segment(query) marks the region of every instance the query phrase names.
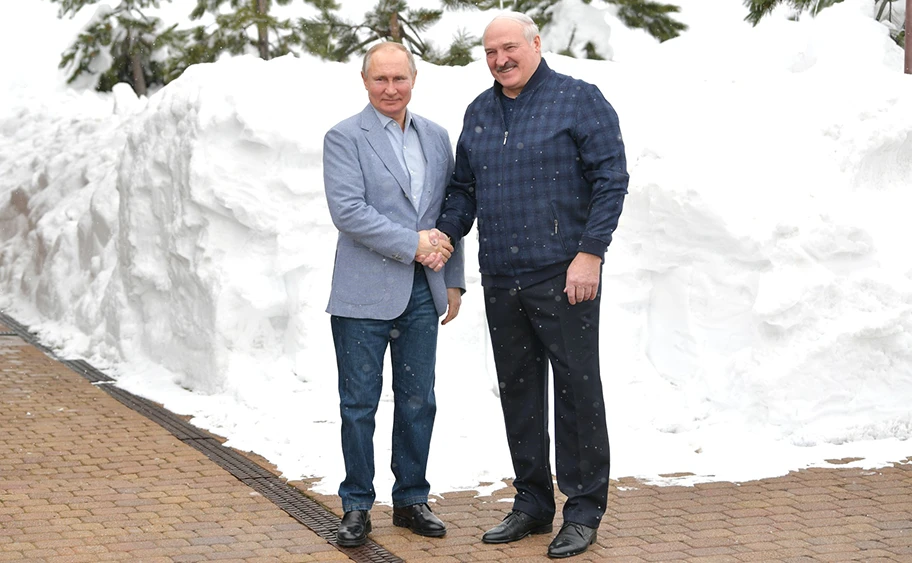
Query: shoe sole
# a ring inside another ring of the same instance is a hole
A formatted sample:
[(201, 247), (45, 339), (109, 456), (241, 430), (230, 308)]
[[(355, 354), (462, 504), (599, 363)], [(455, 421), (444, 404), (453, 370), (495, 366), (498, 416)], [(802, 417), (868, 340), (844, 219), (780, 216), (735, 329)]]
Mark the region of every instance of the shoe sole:
[(590, 546), (595, 544), (597, 540), (597, 534), (594, 534), (589, 544), (582, 549), (578, 551), (562, 554), (553, 554), (549, 551), (547, 555), (549, 558), (556, 559), (566, 558), (575, 556), (583, 553), (587, 551)]
[(535, 528), (528, 531), (523, 535), (511, 538), (503, 539), (486, 539), (482, 536), (482, 542), (489, 544), (500, 544), (509, 543), (520, 540), (530, 535), (538, 535), (551, 533), (553, 530), (553, 524), (548, 524)]
[(367, 542), (367, 535), (372, 531), (372, 527), (370, 522), (368, 522), (365, 527), (366, 529), (364, 537), (360, 539), (356, 540), (344, 540), (337, 537), (337, 544), (342, 547), (359, 547), (363, 545)]
[(394, 526), (410, 529), (413, 533), (426, 537), (443, 537), (446, 533), (446, 529), (435, 531), (429, 531), (419, 530), (411, 527), (409, 519), (393, 515), (393, 522)]

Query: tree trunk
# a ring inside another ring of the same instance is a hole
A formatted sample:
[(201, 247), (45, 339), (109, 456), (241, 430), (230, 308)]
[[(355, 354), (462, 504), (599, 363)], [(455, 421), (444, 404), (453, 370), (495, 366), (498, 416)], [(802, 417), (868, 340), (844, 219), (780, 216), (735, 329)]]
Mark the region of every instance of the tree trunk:
[(129, 31), (125, 40), (130, 59), (133, 82), (133, 89), (137, 96), (147, 96), (147, 87), (142, 66), (142, 62), (138, 46), (133, 46), (131, 33)]
[[(270, 58), (269, 47), (268, 28), (265, 21), (261, 21), (257, 24), (258, 38), (258, 48), (260, 57), (264, 60), (268, 60)], [(267, 0), (257, 0), (257, 14), (264, 19), (268, 13)]]
[(138, 97), (147, 95), (147, 87), (142, 67), (142, 62), (138, 53), (131, 53), (132, 70), (134, 83), (134, 90)]
[[(393, 12), (390, 17), (390, 34), (393, 41), (397, 42), (402, 43), (401, 35), (401, 31), (397, 12)], [(911, 2), (912, 0), (906, 0)]]
[(905, 50), (905, 74), (912, 74), (912, 0), (906, 0), (904, 36)]

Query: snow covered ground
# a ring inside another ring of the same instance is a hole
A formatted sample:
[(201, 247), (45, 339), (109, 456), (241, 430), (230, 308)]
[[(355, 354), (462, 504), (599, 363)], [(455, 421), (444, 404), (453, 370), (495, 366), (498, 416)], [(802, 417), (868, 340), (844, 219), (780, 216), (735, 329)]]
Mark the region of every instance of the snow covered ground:
[[(586, 61), (546, 54), (553, 68), (597, 84), (619, 112), (630, 166), (630, 194), (605, 266), (601, 341), (614, 477), (635, 476), (659, 483), (754, 479), (847, 457), (864, 458), (855, 465), (878, 466), (912, 454), (912, 254), (908, 250), (912, 193), (912, 77), (902, 74), (902, 52), (871, 17), (869, 1), (849, 0), (796, 23), (778, 13), (754, 29), (743, 22), (744, 9), (738, 1), (710, 7), (697, 0), (684, 1), (680, 19), (692, 27), (681, 37), (662, 44), (618, 24), (610, 10), (565, 0), (556, 26), (545, 37), (545, 51), (567, 46), (575, 17), (588, 23), (577, 36), (593, 38), (615, 61)], [(55, 67), (79, 20), (57, 21), (52, 4), (18, 4), (21, 23), (0, 38), (0, 143), (0, 306), (65, 356), (83, 357), (116, 377), (120, 386), (154, 400), (229, 439), (229, 445), (264, 455), (288, 477), (321, 476), (320, 491), (333, 493), (342, 477), (335, 367), (326, 313), (335, 235), (322, 193), (321, 138), (330, 126), (367, 104), (357, 61), (345, 64), (287, 57), (267, 62), (244, 57), (196, 67), (148, 99), (137, 99), (125, 85), (106, 95), (63, 88)], [(441, 330), (437, 391), (439, 407), (429, 471), (434, 492), (476, 487), (512, 476), (483, 316), (474, 237), (468, 236), (468, 289), (459, 318)], [(411, 109), (446, 126), (455, 143), (466, 104), (492, 81), (483, 60), (459, 69), (421, 64)], [(387, 389), (378, 419), (378, 493), (388, 501), (391, 398)], [(459, 25), (479, 36), (491, 14), (459, 13)], [(441, 23), (441, 44), (452, 33)], [(685, 471), (694, 477), (662, 478)]]

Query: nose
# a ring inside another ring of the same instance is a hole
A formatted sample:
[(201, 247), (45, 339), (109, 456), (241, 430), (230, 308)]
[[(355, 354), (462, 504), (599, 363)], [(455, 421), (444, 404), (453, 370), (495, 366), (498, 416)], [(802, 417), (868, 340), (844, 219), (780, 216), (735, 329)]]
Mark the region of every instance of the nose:
[(385, 88), (385, 92), (388, 94), (392, 94), (396, 93), (395, 83), (391, 80), (386, 83)]

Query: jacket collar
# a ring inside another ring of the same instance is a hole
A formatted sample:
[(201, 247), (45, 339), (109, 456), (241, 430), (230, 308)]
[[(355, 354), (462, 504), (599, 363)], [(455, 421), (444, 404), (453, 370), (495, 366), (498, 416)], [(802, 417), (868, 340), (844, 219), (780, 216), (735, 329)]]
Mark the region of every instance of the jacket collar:
[[(396, 121), (392, 118), (383, 114), (372, 105), (368, 103), (368, 107), (373, 110), (382, 129), (386, 129), (390, 123)], [(414, 126), (415, 130), (418, 131), (418, 126), (411, 111), (406, 108), (405, 129)], [(397, 122), (395, 126), (399, 126)]]
[[(522, 90), (517, 99), (521, 97), (526, 97), (545, 81), (553, 72), (548, 65), (545, 59), (542, 58), (539, 65)], [(501, 84), (495, 80), (493, 88), (495, 97), (505, 96), (503, 93), (503, 88)]]
[(402, 190), (408, 195), (410, 191), (410, 185), (408, 179), (393, 150), (392, 146), (373, 106), (369, 103), (361, 112), (361, 126), (365, 133), (366, 139), (390, 173), (396, 180)]

